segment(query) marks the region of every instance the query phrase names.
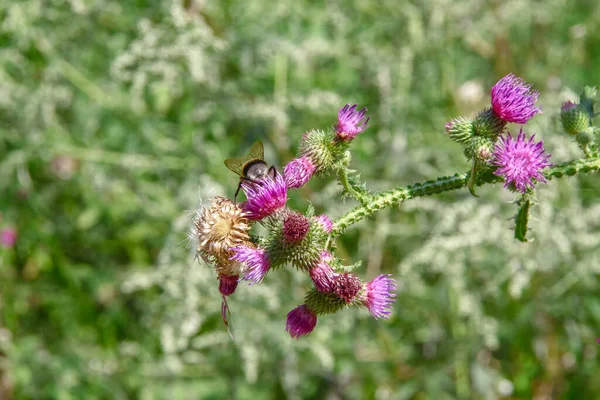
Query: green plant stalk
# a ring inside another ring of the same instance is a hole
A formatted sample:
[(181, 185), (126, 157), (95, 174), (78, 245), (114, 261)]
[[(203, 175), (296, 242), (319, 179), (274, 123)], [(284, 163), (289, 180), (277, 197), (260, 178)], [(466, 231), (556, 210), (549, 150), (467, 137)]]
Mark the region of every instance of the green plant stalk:
[(346, 168), (342, 168), (338, 170), (338, 179), (341, 184), (346, 192), (351, 196), (358, 201), (363, 205), (366, 205), (373, 200), (371, 196), (362, 193), (353, 186), (349, 179), (348, 172)]
[[(372, 195), (370, 201), (355, 208), (336, 220), (331, 235), (332, 239), (339, 236), (350, 226), (384, 208), (393, 206), (402, 201), (460, 189), (467, 186), (470, 173), (458, 173), (451, 176), (438, 178), (438, 179), (401, 187)], [(544, 175), (547, 179), (558, 178), (596, 171), (600, 170), (600, 158), (593, 158), (579, 159), (552, 166), (545, 170)], [(502, 178), (488, 172), (480, 175), (475, 181), (475, 186), (481, 186), (485, 184), (502, 182)]]

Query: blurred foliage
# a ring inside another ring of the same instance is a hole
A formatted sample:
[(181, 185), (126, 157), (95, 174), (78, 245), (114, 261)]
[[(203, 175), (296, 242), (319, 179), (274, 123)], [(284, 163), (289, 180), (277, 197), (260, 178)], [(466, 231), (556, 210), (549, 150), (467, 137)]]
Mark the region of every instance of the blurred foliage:
[[(464, 191), (408, 202), (398, 209), (387, 210), (349, 230), (337, 245), (348, 264), (363, 260), (359, 273), (367, 280), (382, 272), (393, 273), (401, 285), (391, 321), (374, 321), (365, 310), (350, 310), (321, 318), (311, 336), (295, 342), (284, 331), (286, 314), (300, 302), (311, 281), (297, 271), (277, 271), (259, 285), (241, 285), (230, 300), (235, 338), (231, 341), (220, 318), (220, 299), (213, 271), (194, 261), (185, 237), (191, 214), (208, 195), (233, 194), (238, 180), (221, 163), (230, 155), (241, 154), (257, 138), (265, 143), (268, 160), (280, 166), (292, 158), (302, 132), (334, 124), (338, 108), (349, 102), (370, 107), (371, 128), (353, 143), (353, 163), (372, 190), (403, 185), (469, 169), (459, 148), (442, 135), (444, 122), (460, 114), (469, 115), (488, 103), (488, 89), (503, 75), (511, 71), (540, 89), (544, 114), (536, 117), (527, 129), (543, 137), (555, 163), (579, 157), (577, 145), (561, 132), (556, 118), (561, 100), (574, 100), (584, 84), (600, 84), (600, 3), (586, 0), (433, 1), (359, 0), (350, 1), (212, 1), (20, 0), (0, 2), (0, 224), (18, 229), (16, 247), (0, 249), (0, 399), (91, 399), (304, 398), (393, 399), (600, 398), (596, 336), (600, 336), (600, 181), (597, 175), (562, 179), (540, 188), (530, 224), (532, 244), (515, 241), (509, 219), (516, 211), (512, 196), (499, 185), (481, 188), (477, 199)], [(340, 187), (332, 180), (317, 180), (291, 197), (291, 205), (304, 210), (310, 201), (318, 211), (337, 217), (355, 205), (339, 202)]]

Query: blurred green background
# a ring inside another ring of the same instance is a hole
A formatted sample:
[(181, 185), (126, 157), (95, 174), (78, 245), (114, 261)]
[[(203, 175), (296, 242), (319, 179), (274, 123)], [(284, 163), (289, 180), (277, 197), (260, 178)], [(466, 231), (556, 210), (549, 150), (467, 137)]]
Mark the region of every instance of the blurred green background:
[[(234, 193), (238, 179), (222, 165), (225, 158), (243, 153), (257, 138), (265, 143), (267, 160), (281, 167), (292, 158), (303, 131), (334, 125), (338, 108), (349, 102), (369, 107), (372, 126), (353, 143), (353, 164), (372, 190), (388, 188), (468, 170), (461, 148), (444, 137), (443, 124), (456, 115), (470, 115), (489, 103), (489, 87), (510, 71), (539, 88), (544, 114), (536, 116), (526, 129), (542, 137), (554, 163), (581, 157), (574, 141), (562, 133), (556, 117), (562, 101), (576, 99), (584, 84), (600, 84), (600, 2), (579, 0), (437, 1), (362, 0), (346, 1), (58, 0), (5, 0), (0, 3), (0, 228), (18, 231), (15, 247), (0, 247), (0, 399), (490, 399), (600, 399), (600, 373), (596, 338), (600, 336), (600, 177), (591, 175), (553, 181), (538, 190), (539, 203), (532, 212), (533, 243), (521, 244), (512, 238), (513, 196), (499, 185), (482, 187), (477, 199), (464, 191), (411, 201), (354, 226), (339, 240), (339, 254), (348, 264), (363, 261), (359, 274), (368, 280), (380, 273), (393, 273), (400, 285), (392, 319), (375, 321), (364, 308), (321, 317), (311, 336), (293, 341), (284, 330), (286, 313), (299, 304), (311, 281), (292, 269), (269, 274), (262, 285), (241, 285), (230, 301), (236, 341), (230, 340), (220, 316), (220, 298), (214, 271), (195, 261), (185, 236), (194, 210), (209, 196)], [(335, 219), (357, 204), (340, 200), (341, 187), (331, 179), (316, 180), (291, 194), (290, 205), (304, 211), (309, 203)]]

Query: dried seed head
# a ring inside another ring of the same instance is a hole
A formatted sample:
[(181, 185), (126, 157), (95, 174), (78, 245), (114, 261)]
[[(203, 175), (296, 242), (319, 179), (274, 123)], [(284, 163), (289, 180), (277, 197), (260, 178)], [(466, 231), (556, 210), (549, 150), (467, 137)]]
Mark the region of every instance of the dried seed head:
[(233, 247), (249, 243), (249, 233), (250, 225), (240, 205), (235, 203), (230, 199), (218, 196), (214, 198), (209, 206), (202, 209), (197, 213), (191, 235), (198, 243), (198, 252), (206, 262), (215, 262), (217, 269), (229, 275), (236, 275), (235, 267), (229, 259), (232, 254), (230, 250)]

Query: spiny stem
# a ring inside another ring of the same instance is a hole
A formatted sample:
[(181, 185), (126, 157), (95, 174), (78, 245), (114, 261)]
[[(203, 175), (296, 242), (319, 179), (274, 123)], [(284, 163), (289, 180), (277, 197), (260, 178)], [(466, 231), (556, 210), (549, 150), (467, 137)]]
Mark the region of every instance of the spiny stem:
[(353, 184), (349, 181), (348, 170), (345, 168), (341, 168), (338, 172), (338, 178), (343, 187), (345, 191), (362, 204), (365, 205), (372, 201), (372, 197), (361, 192), (355, 188)]
[[(404, 200), (432, 195), (463, 188), (467, 186), (468, 173), (458, 173), (448, 177), (443, 177), (433, 180), (402, 187), (372, 195), (370, 201), (355, 208), (336, 220), (331, 234), (332, 238), (339, 236), (350, 226), (384, 208), (393, 206)], [(550, 167), (545, 170), (544, 175), (546, 179), (558, 178), (600, 170), (600, 158), (590, 158), (575, 160)], [(501, 182), (502, 178), (488, 171), (477, 177), (475, 185), (480, 186), (485, 184)]]

